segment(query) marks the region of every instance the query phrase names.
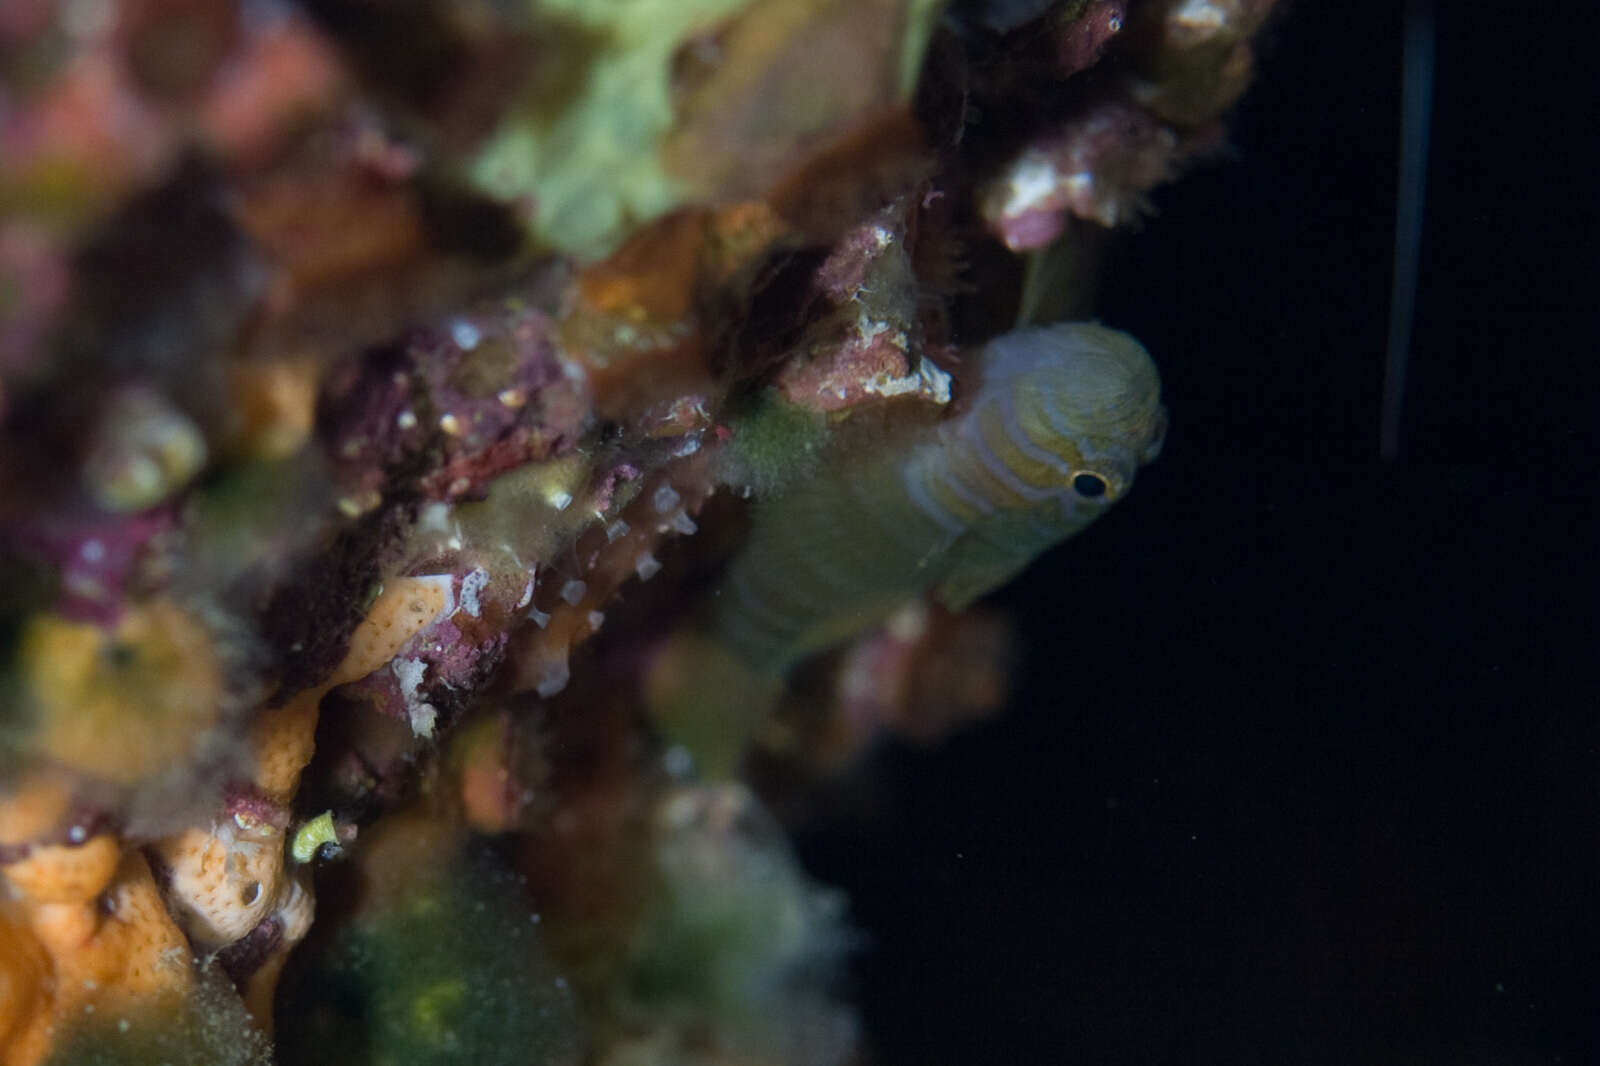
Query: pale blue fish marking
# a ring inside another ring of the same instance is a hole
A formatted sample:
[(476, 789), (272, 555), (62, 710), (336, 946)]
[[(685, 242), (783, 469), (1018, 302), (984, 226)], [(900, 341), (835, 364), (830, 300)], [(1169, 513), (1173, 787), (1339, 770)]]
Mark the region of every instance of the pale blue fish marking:
[(937, 476), (937, 472), (929, 475), (921, 468), (921, 463), (908, 463), (903, 475), (903, 482), (910, 498), (919, 511), (934, 522), (953, 538), (960, 535), (967, 526), (944, 509), (931, 495), (925, 481), (925, 476)]
[[(1059, 490), (1031, 485), (1022, 480), (993, 450), (984, 434), (981, 419), (972, 419), (964, 428), (964, 434), (972, 440), (971, 448), (990, 476), (1023, 498), (1032, 501), (1042, 500), (1056, 494)], [(1002, 418), (1002, 428), (1009, 442), (1016, 446), (1018, 436), (1025, 436), (1018, 424), (1012, 433), (1013, 422)], [(1004, 395), (1009, 398), (1013, 390), (1007, 388)], [(1018, 450), (1027, 453), (1025, 448), (1019, 446)]]
[(1022, 427), (1016, 408), (1015, 390), (1007, 389), (1002, 396), (1006, 425), (1016, 427), (1016, 432), (1010, 436), (1018, 450), (1035, 462), (1045, 465), (1065, 481), (1069, 481), (1072, 473), (1070, 466), (1064, 458), (1033, 441)]

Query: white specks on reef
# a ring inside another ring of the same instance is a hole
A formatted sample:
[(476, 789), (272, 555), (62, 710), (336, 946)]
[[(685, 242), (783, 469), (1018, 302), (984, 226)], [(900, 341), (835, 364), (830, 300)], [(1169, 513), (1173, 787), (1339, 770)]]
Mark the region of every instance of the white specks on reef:
[(1006, 215), (1020, 214), (1033, 209), (1042, 208), (1055, 193), (1061, 178), (1050, 158), (1034, 155), (1026, 155), (1017, 162), (1008, 178), (1009, 193), (1003, 209)]
[(486, 569), (479, 567), (466, 574), (462, 580), (460, 595), (460, 606), (473, 618), (479, 617), (481, 612), (480, 594), (489, 581), (489, 574)]
[(674, 744), (669, 746), (663, 755), (663, 764), (667, 773), (674, 778), (680, 780), (687, 779), (693, 773), (694, 767), (693, 758), (688, 749), (681, 744)]
[(470, 351), (476, 348), (481, 340), (481, 331), (473, 324), (463, 319), (457, 319), (451, 325), (451, 336), (454, 343), (464, 351)]
[(1208, 0), (1186, 0), (1170, 17), (1173, 23), (1202, 37), (1209, 37), (1222, 29), (1227, 21), (1225, 12), (1216, 4)]
[(336, 506), (341, 513), (349, 518), (356, 518), (373, 510), (382, 504), (382, 495), (376, 489), (372, 489), (353, 497), (349, 496), (340, 497), (336, 502)]
[(410, 709), (410, 724), (414, 735), (423, 738), (431, 738), (434, 732), (437, 715), (436, 709), (432, 704), (422, 703)]
[(561, 599), (570, 605), (577, 605), (582, 599), (587, 589), (586, 583), (581, 580), (573, 579), (565, 583), (560, 592)]
[(420, 689), (428, 665), (420, 659), (398, 658), (390, 666), (397, 680), (404, 699), (409, 721), (414, 735), (424, 737), (432, 737), (438, 709), (421, 698)]
[(870, 317), (863, 308), (858, 315), (856, 325), (857, 334), (863, 347), (869, 346), (880, 337), (888, 336), (890, 344), (902, 351), (907, 350), (908, 342), (904, 331), (897, 328), (889, 322)]
[(647, 581), (662, 570), (662, 564), (649, 551), (641, 553), (635, 560), (634, 569), (641, 581)]
[(421, 509), (418, 518), (417, 527), (419, 531), (446, 533), (452, 531), (449, 522), (450, 508), (448, 504), (437, 502), (427, 504)]
[(670, 483), (664, 482), (656, 488), (652, 498), (652, 504), (656, 513), (664, 515), (676, 507), (681, 498), (679, 494)]
[(941, 405), (949, 403), (951, 396), (951, 376), (923, 356), (915, 372), (897, 378), (881, 372), (868, 380), (862, 386), (864, 392), (885, 397), (908, 395), (922, 395), (933, 402)]
[(543, 675), (536, 686), (536, 692), (542, 698), (549, 698), (561, 692), (566, 686), (570, 678), (570, 668), (565, 656), (545, 663)]

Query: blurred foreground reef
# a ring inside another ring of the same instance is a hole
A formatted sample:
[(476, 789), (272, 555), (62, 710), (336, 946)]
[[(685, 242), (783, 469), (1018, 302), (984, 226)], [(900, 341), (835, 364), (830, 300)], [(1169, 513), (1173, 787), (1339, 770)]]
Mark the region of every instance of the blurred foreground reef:
[(928, 744), (1005, 704), (1012, 641), (1005, 617), (972, 601), (1116, 500), (1160, 447), (1165, 420), (1149, 355), (1123, 333), (1060, 321), (1093, 317), (1095, 260), (1107, 230), (1140, 220), (1147, 192), (1225, 147), (1224, 117), (1247, 85), (1267, 0), (14, 0), (0, 19), (0, 1063), (233, 1063), (836, 1064), (869, 1062), (840, 972), (852, 942), (843, 898), (803, 874), (784, 835), (816, 794), (886, 733)]

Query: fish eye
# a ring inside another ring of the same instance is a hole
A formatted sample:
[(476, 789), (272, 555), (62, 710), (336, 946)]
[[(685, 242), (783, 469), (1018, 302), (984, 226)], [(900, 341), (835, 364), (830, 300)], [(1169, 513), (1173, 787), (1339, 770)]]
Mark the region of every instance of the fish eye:
[(1088, 498), (1100, 498), (1107, 492), (1108, 486), (1106, 480), (1098, 474), (1087, 472), (1081, 472), (1074, 476), (1072, 483), (1074, 490), (1081, 496)]

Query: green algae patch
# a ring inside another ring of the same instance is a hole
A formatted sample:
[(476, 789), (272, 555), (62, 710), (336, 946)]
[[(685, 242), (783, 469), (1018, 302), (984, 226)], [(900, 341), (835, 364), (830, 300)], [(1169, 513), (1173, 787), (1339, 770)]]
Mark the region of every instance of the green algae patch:
[(854, 1016), (834, 998), (834, 986), (852, 937), (845, 923), (843, 896), (809, 880), (791, 853), (776, 823), (742, 785), (690, 785), (667, 793), (654, 815), (654, 894), (632, 941), (613, 996), (616, 1015), (629, 1028), (660, 1033), (704, 1031), (718, 1044), (726, 1062), (800, 1062), (824, 1066), (842, 1063), (854, 1041)]
[(775, 390), (767, 389), (729, 417), (734, 433), (720, 460), (719, 478), (726, 483), (749, 490), (758, 497), (773, 495), (816, 472), (829, 439), (828, 422), (824, 415), (786, 400)]
[(479, 844), (471, 843), (442, 823), (418, 817), (403, 817), (384, 823), (356, 848), (361, 882), (355, 906), (327, 939), (310, 945), (285, 978), (278, 1005), (278, 1057), (282, 1066), (346, 1062), (390, 1066), (420, 1066), (468, 1062), (485, 1066), (561, 1066), (578, 1061), (579, 1040), (574, 1001), (566, 982), (546, 959), (537, 921), (518, 880)]
[(810, 154), (911, 96), (942, 3), (936, 0), (542, 0), (533, 5), (531, 24), (537, 52), (530, 77), (493, 134), (469, 163), (470, 180), (481, 193), (529, 207), (535, 237), (548, 247), (584, 262), (602, 259), (642, 224), (690, 202), (725, 202), (763, 195)]
[(507, 117), (470, 164), (471, 179), (478, 189), (504, 201), (533, 198), (535, 236), (551, 247), (586, 261), (603, 257), (639, 224), (678, 206), (688, 192), (683, 182), (665, 172), (657, 149), (672, 123), (671, 62), (681, 43), (739, 11), (749, 0), (540, 0), (534, 15), (536, 32), (552, 61), (536, 71)]

